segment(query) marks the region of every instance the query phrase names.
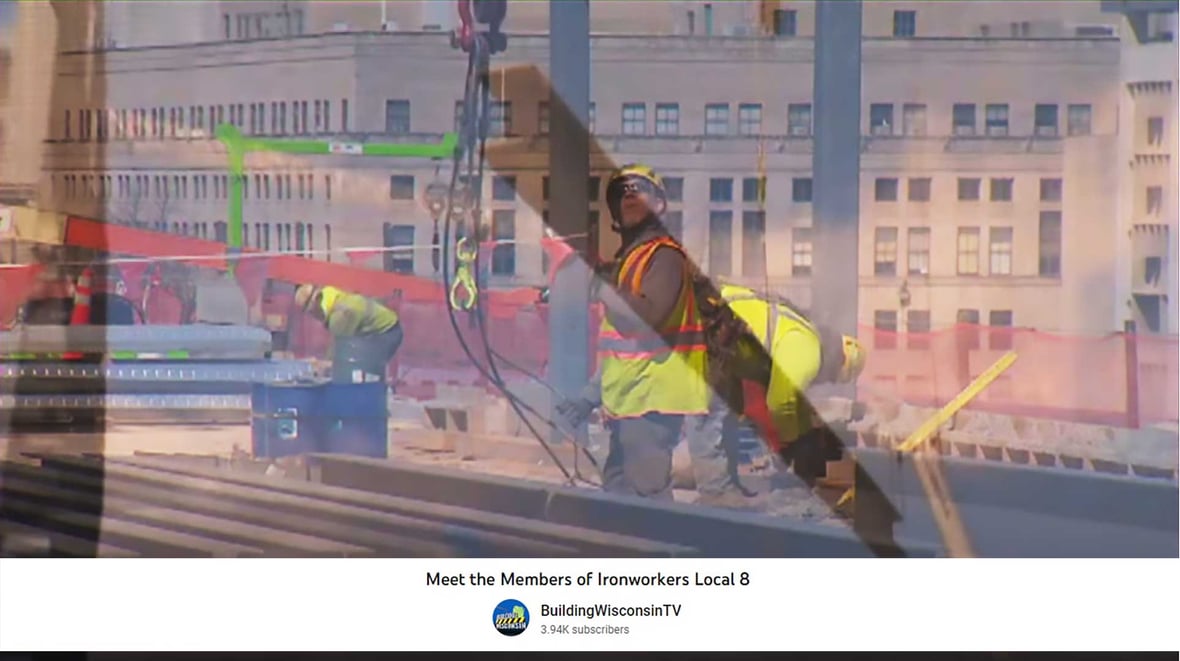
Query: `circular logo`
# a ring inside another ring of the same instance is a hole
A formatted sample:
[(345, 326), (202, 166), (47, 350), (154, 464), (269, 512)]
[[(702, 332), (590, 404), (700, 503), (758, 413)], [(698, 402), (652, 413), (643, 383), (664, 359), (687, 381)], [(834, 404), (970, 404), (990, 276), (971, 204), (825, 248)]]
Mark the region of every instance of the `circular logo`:
[(508, 599), (499, 603), (493, 610), (493, 624), (497, 631), (506, 636), (515, 636), (525, 632), (529, 622), (529, 615), (527, 607), (521, 602), (513, 599)]

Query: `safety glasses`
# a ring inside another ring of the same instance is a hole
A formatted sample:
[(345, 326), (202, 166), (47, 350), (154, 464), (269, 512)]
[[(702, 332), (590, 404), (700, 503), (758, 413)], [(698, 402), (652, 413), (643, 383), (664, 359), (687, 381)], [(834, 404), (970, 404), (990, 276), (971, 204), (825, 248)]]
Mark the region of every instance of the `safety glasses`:
[(607, 191), (607, 199), (610, 201), (616, 201), (622, 198), (625, 194), (630, 193), (643, 194), (651, 196), (656, 195), (656, 188), (654, 184), (648, 180), (640, 177), (627, 177), (612, 181), (608, 186)]

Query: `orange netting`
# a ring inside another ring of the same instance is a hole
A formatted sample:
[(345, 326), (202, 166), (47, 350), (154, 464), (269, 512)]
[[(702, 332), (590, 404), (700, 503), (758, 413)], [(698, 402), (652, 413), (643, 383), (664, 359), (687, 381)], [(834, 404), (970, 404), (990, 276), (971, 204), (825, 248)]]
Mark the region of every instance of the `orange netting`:
[[(968, 407), (1016, 415), (1124, 426), (1178, 421), (1180, 346), (1177, 336), (1068, 336), (1023, 329), (960, 326), (938, 332), (898, 334), (862, 327), (861, 334), (871, 351), (860, 389), (868, 396), (883, 396), (929, 406), (947, 403), (969, 382), (1011, 349), (1019, 355), (1015, 364)], [(389, 371), (401, 383), (429, 397), (430, 384), (451, 382), (481, 383), (452, 330), (442, 284), (423, 278), (285, 255), (242, 260), (237, 274), (250, 303), (261, 301), (263, 315), (277, 316), (288, 331), (288, 348), (298, 356), (323, 356), (329, 337), (320, 324), (293, 310), (289, 296), (264, 296), (266, 281), (329, 283), (379, 298), (398, 311), (405, 323), (406, 340)], [(534, 287), (482, 292), (491, 349), (517, 367), (497, 363), (508, 381), (526, 378), (516, 368), (541, 376), (547, 367), (549, 339), (547, 310)], [(67, 243), (111, 252), (171, 259), (183, 254), (197, 264), (224, 254), (224, 244), (108, 225), (72, 217), (67, 228)], [(178, 323), (181, 303), (170, 292), (157, 287), (144, 299), (142, 277), (146, 264), (123, 265), (130, 299), (143, 302), (150, 323)], [(31, 268), (0, 268), (0, 323), (7, 322), (35, 284), (37, 269)], [(477, 360), (486, 365), (487, 358), (478, 326), (468, 312), (455, 312), (460, 331)], [(569, 255), (556, 242), (546, 244), (552, 267)]]

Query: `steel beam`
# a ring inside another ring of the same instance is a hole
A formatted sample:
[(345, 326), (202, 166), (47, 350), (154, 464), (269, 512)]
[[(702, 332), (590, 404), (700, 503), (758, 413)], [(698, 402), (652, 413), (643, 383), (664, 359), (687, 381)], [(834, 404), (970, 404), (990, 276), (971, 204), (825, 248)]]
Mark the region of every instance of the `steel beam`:
[[(552, 557), (580, 555), (615, 557), (692, 555), (692, 549), (657, 543), (646, 539), (603, 533), (459, 507), (454, 507), (295, 480), (281, 480), (227, 470), (195, 467), (163, 459), (122, 459), (105, 461), (106, 487), (110, 494), (150, 494), (151, 503), (173, 503), (186, 509), (300, 531), (371, 546), (384, 552), (425, 556), (501, 557), (505, 556)], [(77, 481), (95, 469), (94, 461), (78, 458), (46, 457), (43, 470), (54, 471), (62, 481)], [(382, 531), (384, 539), (368, 539), (367, 532)], [(422, 545), (428, 542), (435, 546), (423, 553)]]
[[(716, 510), (682, 504), (661, 504), (651, 500), (528, 481), (467, 473), (440, 468), (333, 455), (310, 455), (308, 461), (323, 482), (355, 489), (375, 489), (404, 497), (465, 506), (491, 512), (506, 512), (547, 522), (624, 535), (640, 536), (661, 542), (698, 548), (703, 555), (713, 557), (872, 557), (872, 550), (850, 531), (817, 524), (760, 515)], [(936, 555), (937, 546), (926, 543), (897, 542), (907, 553), (917, 557)]]
[[(549, 298), (549, 338), (550, 354), (548, 377), (553, 388), (566, 397), (575, 397), (589, 380), (589, 293), (591, 278), (590, 266), (598, 260), (597, 237), (592, 235), (589, 219), (590, 138), (589, 134), (590, 70), (589, 0), (562, 0), (549, 3), (550, 21), (550, 116), (549, 161), (550, 179), (549, 226), (583, 257), (569, 261), (557, 274)], [(587, 441), (587, 428), (584, 424), (577, 432), (580, 441)], [(550, 417), (557, 420), (556, 401), (551, 400)], [(553, 429), (550, 436), (554, 442), (560, 441), (562, 434)]]
[(861, 137), (861, 62), (862, 0), (816, 3), (815, 61), (814, 65), (813, 234), (812, 298), (809, 308), (813, 319), (845, 334), (857, 334), (858, 299), (859, 194)]
[[(1177, 557), (1180, 528), (1176, 481), (1118, 476), (1080, 470), (1026, 466), (942, 456), (940, 466), (976, 554), (985, 557)], [(859, 448), (853, 451), (857, 464), (880, 486), (882, 495), (900, 515), (893, 531), (909, 538), (932, 541), (939, 538), (928, 500), (913, 464), (915, 456), (884, 450)], [(857, 486), (857, 509), (861, 495)]]

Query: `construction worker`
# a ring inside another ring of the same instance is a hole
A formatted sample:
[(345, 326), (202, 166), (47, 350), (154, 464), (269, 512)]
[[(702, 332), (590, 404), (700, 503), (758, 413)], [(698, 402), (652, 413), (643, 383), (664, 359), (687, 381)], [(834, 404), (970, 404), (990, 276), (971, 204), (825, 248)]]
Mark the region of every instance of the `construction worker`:
[(710, 396), (703, 376), (707, 359), (701, 321), (694, 295), (689, 261), (682, 247), (666, 230), (660, 220), (667, 207), (663, 180), (648, 166), (633, 163), (614, 171), (607, 182), (606, 200), (612, 219), (611, 228), (621, 235), (621, 243), (607, 281), (598, 285), (598, 297), (605, 310), (598, 337), (601, 378), (600, 400), (611, 440), (603, 468), (603, 489), (657, 499), (672, 499), (672, 458), (686, 415), (705, 414)]
[[(384, 381), (386, 368), (403, 341), (403, 331), (397, 313), (370, 298), (329, 286), (321, 287), (304, 283), (296, 288), (295, 303), (298, 308), (324, 323), (332, 335), (333, 345), (329, 353), (332, 357), (334, 380), (340, 382), (354, 382), (374, 379)], [(359, 370), (364, 376), (358, 380), (355, 370)]]
[[(771, 449), (788, 462), (797, 443), (817, 427), (813, 410), (803, 394), (810, 386), (825, 383), (847, 383), (855, 381), (864, 368), (867, 353), (859, 341), (813, 323), (787, 302), (761, 295), (751, 289), (733, 285), (717, 286), (698, 276), (697, 289), (708, 330), (710, 350), (710, 378), (715, 393), (707, 415), (689, 419), (686, 434), (699, 490), (718, 504), (729, 506), (757, 505), (747, 499), (736, 478), (737, 438), (737, 416), (751, 407), (744, 402), (743, 382), (752, 382), (764, 388), (771, 429), (781, 447)], [(786, 485), (803, 486), (798, 480), (787, 480)]]

